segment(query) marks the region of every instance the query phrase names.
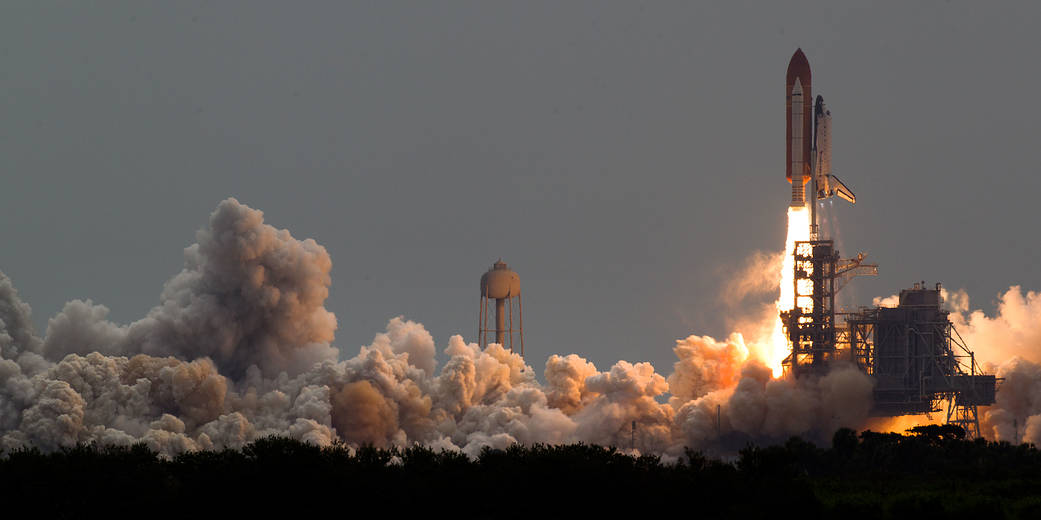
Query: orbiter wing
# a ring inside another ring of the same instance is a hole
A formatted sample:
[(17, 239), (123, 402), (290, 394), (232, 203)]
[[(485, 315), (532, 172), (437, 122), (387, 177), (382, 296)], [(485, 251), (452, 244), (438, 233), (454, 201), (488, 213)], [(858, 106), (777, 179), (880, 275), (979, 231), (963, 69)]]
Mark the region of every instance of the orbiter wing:
[(852, 191), (847, 187), (835, 176), (829, 174), (829, 191), (828, 195), (834, 194), (841, 198), (846, 200), (852, 204), (855, 204), (856, 198)]

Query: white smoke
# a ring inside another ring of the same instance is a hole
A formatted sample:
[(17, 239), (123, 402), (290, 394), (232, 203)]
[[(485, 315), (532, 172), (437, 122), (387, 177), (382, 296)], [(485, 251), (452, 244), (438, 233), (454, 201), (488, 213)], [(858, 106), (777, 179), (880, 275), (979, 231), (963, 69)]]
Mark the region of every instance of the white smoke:
[(421, 324), (396, 316), (366, 347), (342, 360), (332, 342), (337, 320), (325, 307), (331, 262), (326, 250), (312, 240), (299, 240), (264, 223), (261, 213), (230, 198), (219, 205), (185, 254), (185, 269), (166, 283), (158, 305), (133, 324), (121, 325), (108, 321), (108, 309), (90, 301), (71, 300), (49, 323), (43, 340), (33, 335), (29, 311), (7, 279), (0, 274), (0, 449), (35, 446), (48, 450), (89, 442), (124, 444), (142, 442), (168, 456), (190, 450), (238, 447), (266, 435), (281, 435), (321, 445), (342, 441), (350, 445), (405, 446), (415, 443), (477, 455), (485, 447), (504, 448), (514, 443), (599, 443), (676, 457), (687, 446), (702, 448), (798, 435), (825, 440), (838, 426), (861, 426), (870, 407), (871, 379), (853, 368), (840, 366), (819, 380), (777, 380), (739, 332), (722, 341), (696, 335), (677, 341), (675, 371), (666, 378), (647, 363), (618, 362), (604, 372), (575, 354), (550, 356), (545, 365), (541, 384), (523, 358), (493, 343), (484, 349), (453, 335), (443, 350), (445, 363), (438, 368), (435, 341)]
[(969, 346), (976, 352), (976, 359), (985, 364), (985, 368), (1003, 379), (999, 384), (995, 404), (981, 413), (982, 434), (993, 439), (1017, 443), (1026, 442), (1041, 445), (1041, 354), (1041, 293), (1023, 290), (1016, 285), (999, 295), (995, 316), (988, 316), (981, 310), (970, 310), (968, 297), (962, 290), (945, 297), (952, 312), (951, 321)]
[(982, 361), (998, 364), (1015, 357), (1041, 364), (1041, 293), (1030, 291), (1025, 292), (1018, 286), (1012, 286), (1006, 291), (998, 295), (997, 311), (995, 317), (990, 317), (980, 310), (969, 311), (968, 295), (961, 291), (945, 297), (953, 311), (951, 318), (952, 322), (969, 345), (975, 348)]
[(982, 432), (995, 439), (1017, 443), (1023, 442), (1041, 444), (1041, 365), (1019, 358), (1015, 358), (1001, 365), (996, 375), (1004, 379), (999, 386), (995, 405), (990, 407), (983, 415)]
[(683, 340), (678, 340), (673, 350), (679, 359), (674, 365), (674, 372), (668, 379), (671, 394), (670, 403), (677, 407), (682, 404), (699, 398), (711, 392), (736, 386), (741, 377), (741, 366), (749, 358), (749, 350), (741, 333), (732, 333), (726, 342), (719, 342), (710, 337), (692, 335)]

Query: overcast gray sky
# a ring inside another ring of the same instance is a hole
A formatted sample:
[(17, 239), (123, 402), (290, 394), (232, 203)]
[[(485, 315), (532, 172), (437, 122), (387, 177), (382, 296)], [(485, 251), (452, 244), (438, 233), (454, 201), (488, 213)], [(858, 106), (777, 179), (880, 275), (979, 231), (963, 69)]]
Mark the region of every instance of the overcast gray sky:
[(162, 283), (181, 269), (183, 251), (220, 200), (232, 196), (265, 212), (268, 223), (324, 245), (334, 259), (329, 307), (340, 319), (336, 344), (352, 355), (396, 314), (425, 323), (441, 347), (454, 332), (475, 338), (479, 276), (500, 256), (519, 272), (523, 284), (528, 361), (540, 371), (548, 354), (577, 352), (605, 368), (618, 359), (653, 361), (662, 373), (671, 371), (673, 339), (693, 333), (725, 336), (735, 311), (719, 303), (727, 277), (754, 251), (782, 249), (789, 189), (784, 179), (784, 73), (794, 49), (802, 46), (812, 64), (814, 93), (823, 94), (833, 113), (833, 165), (860, 198), (856, 207), (839, 209), (842, 253), (864, 250), (882, 266), (880, 278), (852, 282), (846, 300), (866, 304), (921, 279), (967, 290), (975, 305), (992, 311), (996, 294), (1014, 284), (1041, 290), (1038, 202), (1041, 167), (1041, 2), (954, 2), (716, 2), (202, 2), (5, 2), (0, 11), (0, 266), (31, 305), (39, 331), (67, 299), (88, 297), (111, 308), (114, 321), (133, 322), (157, 302)]

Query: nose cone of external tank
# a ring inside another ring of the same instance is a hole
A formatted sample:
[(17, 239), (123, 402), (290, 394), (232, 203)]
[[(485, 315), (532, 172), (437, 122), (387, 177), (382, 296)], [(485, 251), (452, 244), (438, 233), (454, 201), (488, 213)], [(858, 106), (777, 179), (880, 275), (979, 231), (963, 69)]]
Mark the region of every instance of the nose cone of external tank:
[(811, 77), (810, 66), (807, 58), (800, 47), (794, 53), (789, 63), (787, 71), (787, 80), (790, 85), (794, 83), (795, 78), (799, 77), (804, 85), (808, 83)]
[(503, 299), (515, 297), (520, 295), (520, 282), (517, 273), (508, 268), (507, 264), (500, 259), (481, 278), (481, 296), (485, 298), (496, 299)]

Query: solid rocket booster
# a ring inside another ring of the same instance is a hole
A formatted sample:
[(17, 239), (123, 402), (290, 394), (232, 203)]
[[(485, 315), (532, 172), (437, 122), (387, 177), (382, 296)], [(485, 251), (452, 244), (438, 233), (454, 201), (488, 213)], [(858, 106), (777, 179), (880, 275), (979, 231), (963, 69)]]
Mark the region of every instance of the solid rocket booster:
[(792, 185), (792, 207), (805, 207), (805, 185), (812, 179), (811, 160), (814, 131), (813, 122), (813, 107), (811, 85), (811, 72), (807, 58), (799, 48), (792, 57), (787, 70), (786, 81), (786, 177)]

